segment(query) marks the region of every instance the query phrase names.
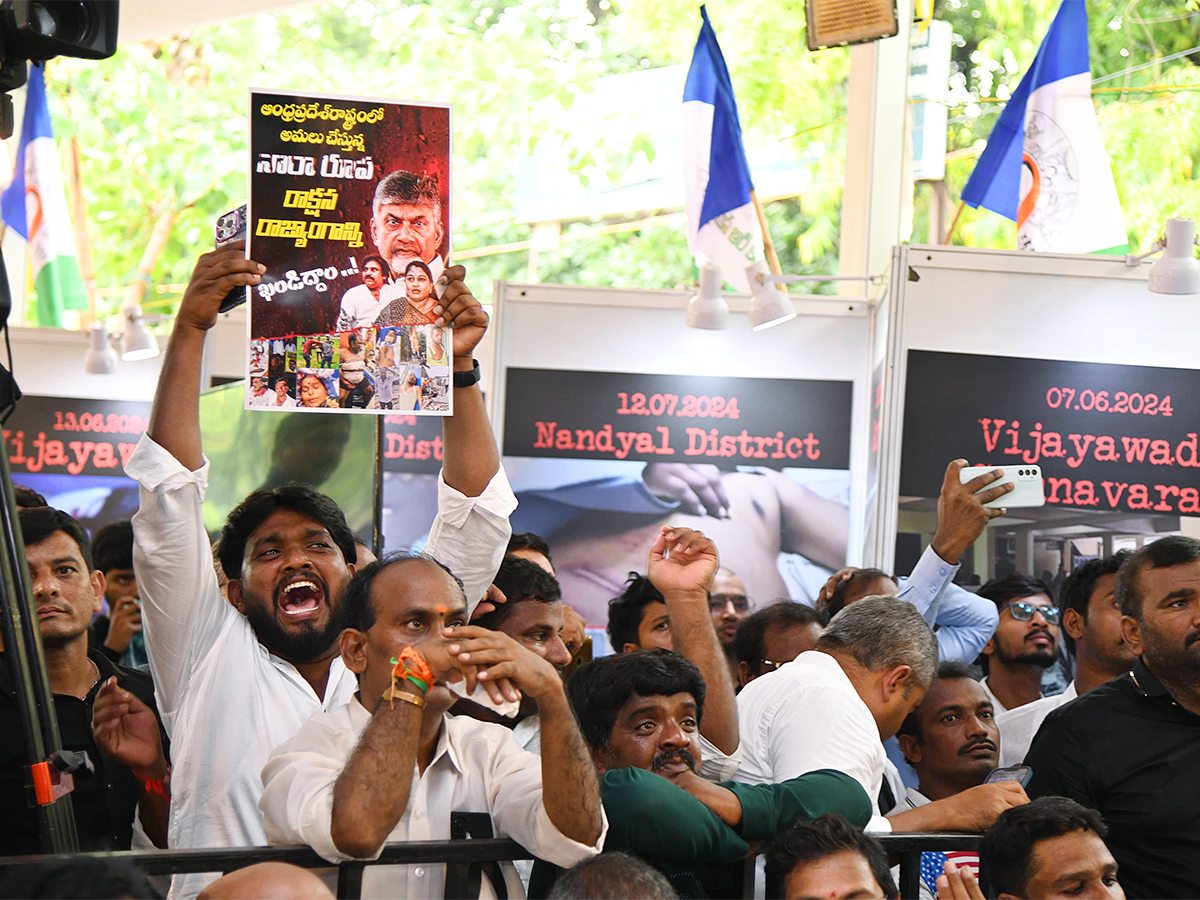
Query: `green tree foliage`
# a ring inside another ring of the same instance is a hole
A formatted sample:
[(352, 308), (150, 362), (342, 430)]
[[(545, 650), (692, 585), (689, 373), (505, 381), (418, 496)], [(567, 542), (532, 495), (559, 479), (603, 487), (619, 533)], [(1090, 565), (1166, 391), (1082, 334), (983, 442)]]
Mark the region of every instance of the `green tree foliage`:
[[(453, 244), (458, 251), (529, 240), (531, 228), (514, 222), (515, 174), (530, 149), (548, 146), (563, 154), (579, 177), (619, 181), (634, 162), (655, 159), (659, 151), (655, 133), (616, 134), (599, 127), (565, 127), (570, 109), (602, 76), (689, 62), (699, 26), (698, 5), (671, 0), (353, 0), (309, 6), (198, 30), (183, 38), (126, 45), (109, 61), (53, 60), (47, 78), (61, 146), (78, 135), (83, 157), (81, 168), (103, 312), (114, 308), (142, 258), (155, 222), (173, 215), (169, 236), (148, 277), (153, 285), (184, 284), (198, 254), (210, 247), (215, 216), (245, 201), (247, 89), (251, 86), (446, 102), (454, 104)], [(806, 51), (803, 0), (713, 0), (707, 6), (730, 66), (748, 148), (775, 148), (804, 167), (814, 188), (801, 196), (768, 202), (765, 212), (786, 270), (825, 273), (836, 268), (844, 161), (848, 50)], [(1194, 214), (1200, 203), (1196, 177), (1200, 140), (1199, 54), (1098, 84), (1097, 105), (1133, 244), (1145, 244), (1170, 214)], [(950, 149), (969, 153), (949, 163), (947, 182), (955, 201), (975, 162), (969, 150), (986, 138), (1003, 101), (1027, 67), (1057, 7), (1057, 0), (937, 0), (936, 15), (951, 22), (955, 33)], [(695, 272), (678, 216), (636, 229), (599, 235), (600, 221), (569, 222), (560, 250), (540, 255), (538, 273), (544, 281), (671, 288), (695, 283)], [(1094, 77), (1200, 45), (1200, 0), (1088, 0)], [(980, 246), (1013, 246), (1013, 226), (991, 212), (967, 210), (955, 241)], [(524, 281), (530, 259), (524, 251), (470, 259), (471, 279), (482, 296), (494, 277)], [(929, 191), (917, 195), (915, 238), (927, 239)], [(169, 311), (178, 295), (166, 294), (162, 311)], [(1179, 92), (1144, 91), (1165, 84)]]

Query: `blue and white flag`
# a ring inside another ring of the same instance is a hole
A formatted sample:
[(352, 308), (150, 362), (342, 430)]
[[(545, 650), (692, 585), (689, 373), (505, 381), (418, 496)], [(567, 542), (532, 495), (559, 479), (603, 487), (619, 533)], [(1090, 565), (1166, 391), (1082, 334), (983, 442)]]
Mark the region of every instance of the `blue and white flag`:
[(961, 197), (971, 207), (982, 206), (1017, 222), (1019, 249), (1067, 253), (1127, 253), (1127, 234), (1115, 185), (1092, 102), (1086, 0), (1064, 0), (1029, 69), (1007, 103)]
[(763, 238), (750, 193), (753, 187), (743, 145), (739, 119), (728, 70), (704, 6), (700, 7), (703, 22), (686, 82), (683, 99), (683, 141), (685, 196), (689, 246), (699, 265), (709, 264), (720, 268), (724, 280), (740, 292), (750, 291), (744, 268), (763, 258)]
[(27, 240), (37, 302), (37, 324), (46, 327), (62, 327), (62, 313), (69, 309), (86, 309), (88, 305), (86, 292), (77, 262), (72, 219), (68, 206), (45, 91), (43, 67), (30, 65), (24, 117), (12, 181), (0, 196), (0, 211), (6, 224)]

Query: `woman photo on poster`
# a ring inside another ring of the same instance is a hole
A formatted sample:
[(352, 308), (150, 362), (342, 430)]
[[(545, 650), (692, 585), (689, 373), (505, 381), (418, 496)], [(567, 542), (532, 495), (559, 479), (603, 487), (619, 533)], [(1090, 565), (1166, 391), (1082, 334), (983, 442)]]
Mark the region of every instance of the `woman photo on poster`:
[(392, 300), (383, 310), (374, 324), (378, 327), (397, 325), (420, 325), (433, 323), (436, 318), (432, 311), (439, 301), (434, 290), (433, 276), (429, 266), (420, 260), (412, 260), (406, 265), (404, 273), (404, 295)]
[(322, 372), (328, 370), (302, 370), (300, 374), (299, 389), (299, 406), (306, 408), (338, 408), (337, 400), (330, 396), (335, 372), (329, 372), (323, 376)]

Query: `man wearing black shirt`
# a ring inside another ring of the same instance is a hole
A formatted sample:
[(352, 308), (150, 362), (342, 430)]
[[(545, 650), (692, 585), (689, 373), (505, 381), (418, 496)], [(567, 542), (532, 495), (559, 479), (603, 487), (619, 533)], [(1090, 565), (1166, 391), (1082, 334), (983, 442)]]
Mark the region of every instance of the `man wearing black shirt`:
[(1048, 715), (1024, 760), (1034, 771), (1028, 790), (1031, 797), (1062, 795), (1098, 810), (1109, 826), (1109, 846), (1120, 867), (1122, 884), (1129, 898), (1200, 897), (1200, 574), (1200, 540), (1169, 535), (1137, 551), (1122, 564), (1116, 583), (1124, 640), (1139, 658), (1131, 673), (1098, 687)]
[[(103, 686), (115, 677), (116, 687), (142, 702), (126, 701), (130, 706), (154, 708), (153, 687), (150, 676), (118, 666), (97, 650), (88, 650), (88, 624), (100, 607), (105, 585), (103, 573), (93, 570), (86, 533), (74, 518), (58, 510), (42, 507), (19, 512), (34, 601), (63, 748), (74, 751), (86, 751), (96, 771), (74, 773), (73, 810), (81, 850), (129, 849), (134, 815), (143, 801), (143, 823), (149, 836), (165, 835), (166, 815), (165, 789), (159, 772), (142, 773), (152, 781), (140, 781), (132, 769), (99, 750), (92, 732), (93, 705)], [(24, 754), (23, 730), (7, 663), (0, 665), (0, 833), (5, 834), (4, 853), (17, 855), (42, 852), (37, 818), (32, 804), (31, 775)], [(161, 762), (161, 734), (157, 756)]]

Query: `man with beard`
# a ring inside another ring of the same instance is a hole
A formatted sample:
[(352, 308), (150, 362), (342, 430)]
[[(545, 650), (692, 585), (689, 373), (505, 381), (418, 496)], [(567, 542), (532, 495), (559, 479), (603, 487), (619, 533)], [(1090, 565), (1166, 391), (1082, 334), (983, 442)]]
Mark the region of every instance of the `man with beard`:
[[(163, 366), (149, 429), (125, 469), (139, 483), (141, 508), (133, 520), (136, 541), (134, 563), (142, 599), (144, 628), (161, 711), (175, 746), (170, 843), (175, 848), (263, 845), (267, 842), (258, 805), (262, 767), (271, 749), (294, 734), (313, 713), (342, 706), (354, 693), (355, 680), (338, 655), (337, 639), (342, 629), (342, 594), (354, 571), (355, 539), (336, 503), (307, 485), (291, 484), (255, 492), (230, 514), (221, 534), (219, 558), (228, 579), (226, 604), (218, 587), (201, 513), (208, 467), (201, 448), (198, 401), (205, 334), (216, 321), (220, 299), (233, 288), (256, 284), (265, 268), (246, 257), (239, 241), (201, 256), (181, 303)], [(439, 316), (453, 327), (454, 368), (460, 380), (454, 416), (443, 419), (444, 454), (437, 515), (426, 548), (463, 579), (471, 606), (484, 596), (511, 532), (506, 518), (516, 503), (502, 471), (475, 376), (472, 351), (486, 330), (487, 316), (463, 282), (463, 268), (447, 269)], [(177, 875), (171, 896), (192, 897), (214, 874)]]
[[(714, 784), (698, 775), (701, 758), (699, 730), (705, 706), (705, 683), (698, 669), (682, 656), (669, 650), (635, 651), (602, 658), (580, 668), (568, 682), (568, 695), (601, 778), (599, 787), (610, 826), (604, 850), (622, 850), (640, 857), (660, 870), (683, 897), (739, 897), (735, 864), (749, 854), (752, 843), (770, 839), (794, 823), (832, 812), (842, 815), (860, 827), (870, 819), (871, 803), (854, 778), (832, 770), (813, 771), (777, 784), (752, 785), (729, 781)], [(536, 864), (529, 896), (544, 896), (546, 871)]]
[(1121, 551), (1110, 557), (1090, 561), (1073, 570), (1060, 591), (1063, 639), (1076, 661), (1075, 677), (1063, 693), (1040, 699), (998, 716), (996, 720), (1002, 735), (1000, 766), (1020, 765), (1041, 723), (1049, 713), (1080, 695), (1129, 671), (1137, 658), (1123, 638), (1120, 610), (1115, 597), (1116, 574), (1130, 551)]
[(710, 613), (734, 683), (738, 681), (738, 661), (734, 646), (734, 640), (739, 624), (749, 615), (751, 604), (745, 585), (738, 575), (727, 567), (723, 566), (718, 569), (708, 596)]
[(1050, 714), (1037, 733), (1025, 761), (1033, 769), (1030, 796), (1066, 796), (1099, 812), (1109, 827), (1108, 844), (1120, 868), (1120, 882), (1130, 898), (1200, 897), (1200, 697), (1200, 541), (1182, 536), (1166, 536), (1132, 553), (1122, 564), (1115, 583), (1124, 640), (1139, 658), (1130, 673), (1095, 688)]
[(1052, 590), (1044, 581), (1014, 572), (1004, 578), (991, 580), (978, 591), (979, 596), (994, 601), (1000, 614), (995, 633), (983, 648), (987, 674), (981, 683), (991, 699), (997, 715), (1040, 699), (1043, 672), (1056, 662), (1060, 615), (1052, 597)]
[[(64, 750), (86, 752), (95, 770), (75, 772), (72, 808), (81, 851), (129, 850), (134, 819), (139, 813), (147, 833), (165, 847), (167, 800), (146, 785), (153, 781), (161, 792), (167, 776), (159, 724), (154, 708), (154, 686), (147, 674), (119, 666), (100, 650), (88, 648), (88, 625), (100, 608), (105, 591), (105, 574), (94, 568), (86, 534), (79, 522), (64, 512), (44, 506), (19, 511), (34, 607), (25, 613), (35, 617), (43, 646), (54, 712)], [(8, 664), (0, 655), (0, 831), (4, 836), (4, 854), (18, 855), (46, 852), (29, 788), (31, 774), (25, 754), (24, 732)], [(137, 705), (136, 726), (125, 716), (117, 716), (124, 724), (140, 728), (150, 748), (145, 768), (109, 754), (103, 740), (104, 726), (93, 732), (93, 710), (105, 707), (105, 697), (120, 696), (124, 712)]]
[[(918, 708), (906, 718), (898, 733), (900, 747), (919, 777), (919, 788), (910, 788), (892, 813), (918, 808), (963, 792), (983, 784), (989, 772), (997, 766), (1000, 738), (991, 701), (979, 683), (972, 679), (970, 669), (961, 662), (943, 662), (939, 666), (937, 679)], [(943, 872), (947, 860), (968, 868), (978, 878), (979, 858), (974, 852), (924, 852), (921, 861), (921, 899), (937, 896), (937, 879)], [(1025, 796), (1018, 784), (1013, 787), (1014, 805), (1024, 804)]]
[(374, 322), (379, 312), (388, 301), (380, 295), (387, 281), (388, 265), (380, 255), (370, 255), (365, 258), (362, 267), (362, 284), (351, 287), (343, 296), (336, 322), (335, 331), (345, 332), (360, 328), (370, 327)]

